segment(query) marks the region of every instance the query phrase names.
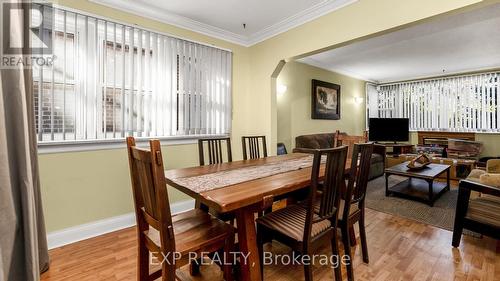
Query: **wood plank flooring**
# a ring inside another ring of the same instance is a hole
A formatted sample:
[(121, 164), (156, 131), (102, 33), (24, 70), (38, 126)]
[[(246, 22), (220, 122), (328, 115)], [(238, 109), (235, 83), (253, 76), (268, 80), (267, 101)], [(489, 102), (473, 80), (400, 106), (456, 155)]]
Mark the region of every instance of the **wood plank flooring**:
[[(448, 231), (414, 221), (367, 209), (367, 232), (370, 260), (370, 264), (364, 264), (361, 259), (360, 248), (355, 248), (354, 266), (356, 280), (465, 280), (500, 280), (500, 248), (496, 240), (488, 238), (475, 238), (464, 235), (460, 248), (456, 249), (451, 247), (452, 233)], [(75, 280), (82, 281), (109, 280), (136, 281), (136, 253), (135, 228), (126, 229), (59, 248), (50, 251), (51, 265), (50, 270), (42, 275), (42, 281), (58, 281)], [(265, 265), (265, 280), (292, 281), (303, 280), (302, 266)], [(222, 280), (222, 274), (217, 266), (202, 266), (200, 277), (189, 277), (187, 267), (182, 268), (182, 275), (192, 280)], [(314, 280), (333, 280), (333, 271), (329, 266), (314, 266)], [(290, 253), (290, 249), (275, 242), (266, 248), (276, 254)], [(329, 254), (329, 246), (325, 246), (323, 253)], [(347, 280), (343, 267), (343, 279)]]

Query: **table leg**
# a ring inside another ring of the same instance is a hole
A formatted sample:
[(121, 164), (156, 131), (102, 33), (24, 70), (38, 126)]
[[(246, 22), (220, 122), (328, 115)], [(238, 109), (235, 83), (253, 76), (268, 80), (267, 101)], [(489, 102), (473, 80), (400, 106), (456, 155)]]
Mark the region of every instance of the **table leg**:
[(254, 209), (250, 206), (237, 210), (236, 213), (238, 237), (238, 242), (242, 255), (248, 256), (246, 260), (242, 257), (240, 261), (241, 271), (241, 280), (246, 281), (254, 281), (261, 280), (261, 275), (260, 260), (257, 244), (254, 214)]
[(385, 173), (385, 193), (386, 197), (389, 196), (389, 190), (388, 183), (388, 179), (390, 175), (387, 173)]
[(433, 180), (428, 180), (429, 188), (428, 200), (429, 200), (428, 202), (431, 207), (433, 207), (434, 204), (433, 199)]
[(447, 185), (446, 190), (447, 190), (449, 191), (451, 186), (450, 185), (450, 167), (447, 171)]

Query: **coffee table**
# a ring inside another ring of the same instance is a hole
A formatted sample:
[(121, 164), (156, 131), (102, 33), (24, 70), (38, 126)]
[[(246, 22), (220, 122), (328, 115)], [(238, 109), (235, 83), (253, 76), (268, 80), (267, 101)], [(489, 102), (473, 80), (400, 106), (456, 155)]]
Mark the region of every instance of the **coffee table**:
[[(432, 207), (437, 199), (444, 193), (450, 189), (450, 165), (436, 164), (433, 163), (420, 170), (412, 170), (407, 167), (408, 162), (405, 162), (385, 169), (386, 185), (386, 196), (394, 195), (400, 197), (427, 203)], [(408, 179), (394, 186), (389, 189), (388, 182), (390, 175), (396, 175), (406, 177), (408, 177)], [(447, 172), (447, 179), (446, 183), (440, 182), (435, 182), (439, 175)]]

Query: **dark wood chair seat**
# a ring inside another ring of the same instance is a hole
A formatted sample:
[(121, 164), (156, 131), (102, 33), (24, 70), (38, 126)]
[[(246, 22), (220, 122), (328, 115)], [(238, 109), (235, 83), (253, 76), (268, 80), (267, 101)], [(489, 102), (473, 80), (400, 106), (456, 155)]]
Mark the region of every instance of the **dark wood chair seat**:
[(466, 216), (467, 219), (475, 221), (496, 227), (500, 227), (500, 202), (489, 198), (480, 197), (475, 199), (470, 200), (469, 205)]
[[(304, 229), (306, 222), (307, 210), (303, 207), (299, 205), (294, 205), (278, 210), (257, 219), (257, 223), (264, 225), (267, 228), (281, 233), (298, 241), (302, 241), (304, 236)], [(331, 221), (328, 219), (321, 220), (318, 215), (314, 215), (311, 231), (312, 237), (315, 237), (329, 229), (331, 226)]]
[[(227, 233), (234, 232), (234, 228), (230, 225), (198, 209), (188, 211), (172, 216), (173, 227), (175, 238), (175, 250), (183, 255), (193, 252), (206, 252), (215, 251), (220, 248), (220, 243), (224, 242), (227, 238)], [(160, 246), (160, 235), (159, 231), (151, 227), (144, 232), (147, 238), (159, 248)], [(211, 243), (206, 241), (209, 237)]]

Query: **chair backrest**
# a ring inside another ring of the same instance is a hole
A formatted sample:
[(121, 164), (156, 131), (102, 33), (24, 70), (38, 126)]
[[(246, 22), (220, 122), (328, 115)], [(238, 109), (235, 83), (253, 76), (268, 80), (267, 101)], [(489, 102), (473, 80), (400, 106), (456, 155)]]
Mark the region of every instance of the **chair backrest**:
[[(314, 215), (318, 215), (320, 220), (328, 219), (333, 220), (336, 224), (337, 216), (337, 212), (340, 202), (340, 193), (341, 189), (344, 184), (344, 175), (348, 149), (345, 145), (340, 147), (327, 149), (316, 150), (312, 151), (314, 156), (311, 177), (311, 186), (307, 204), (308, 208), (308, 212), (306, 220), (306, 227), (304, 233), (304, 241), (309, 241), (311, 234), (311, 229), (314, 222)], [(320, 203), (319, 212), (315, 213), (314, 205), (316, 201), (316, 199), (322, 162), (322, 156), (325, 156), (324, 178)]]
[[(207, 148), (206, 150), (208, 158), (208, 164), (217, 164), (227, 162), (232, 162), (231, 139), (228, 137), (224, 138), (219, 138), (199, 139), (198, 143), (199, 149), (199, 160), (200, 166), (206, 165), (205, 154), (205, 143)], [(225, 141), (227, 161), (224, 161), (224, 156), (223, 158), (224, 153), (223, 144)]]
[(345, 191), (342, 195), (342, 199), (345, 200), (343, 216), (344, 214), (344, 221), (350, 213), (350, 209), (352, 204), (358, 203), (360, 210), (363, 206), (366, 193), (366, 190), (369, 178), (369, 174), (374, 145), (373, 143), (364, 143), (362, 144), (354, 144), (351, 161), (351, 166), (349, 172), (349, 178), (347, 187)]
[(363, 136), (354, 136), (348, 135), (337, 130), (334, 136), (333, 148), (334, 147), (336, 147), (344, 145), (348, 146), (348, 157), (352, 156), (353, 150), (353, 145), (357, 143), (365, 143), (368, 141), (368, 137), (366, 131), (365, 132)]
[[(261, 158), (261, 154), (263, 157), (267, 157), (267, 152), (266, 137), (264, 136), (243, 136), (242, 138), (243, 158), (244, 160), (251, 159), (256, 159)], [(262, 149), (262, 154), (261, 151), (261, 147)]]
[(283, 143), (277, 143), (277, 155), (285, 155), (287, 154), (287, 150), (285, 144)]
[(150, 150), (137, 147), (133, 137), (127, 137), (127, 144), (129, 163), (137, 224), (139, 233), (149, 229), (150, 226), (159, 231), (160, 235), (161, 248), (164, 253), (169, 252), (175, 252), (175, 242), (165, 176), (160, 143), (159, 140), (150, 140)]

